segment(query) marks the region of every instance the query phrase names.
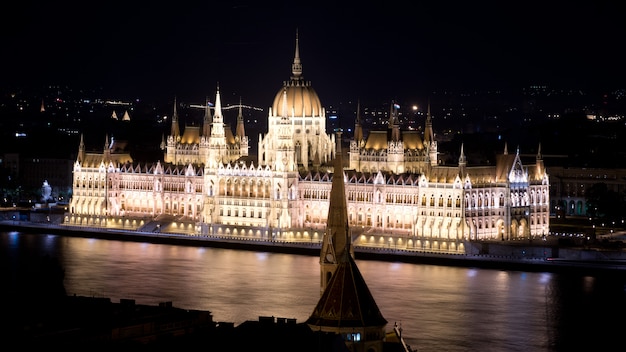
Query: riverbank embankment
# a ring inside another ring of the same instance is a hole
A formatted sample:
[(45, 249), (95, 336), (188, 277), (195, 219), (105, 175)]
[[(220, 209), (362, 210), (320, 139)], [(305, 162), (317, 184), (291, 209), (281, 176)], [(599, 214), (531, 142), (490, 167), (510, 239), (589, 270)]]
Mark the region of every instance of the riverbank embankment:
[[(626, 252), (619, 250), (605, 251), (594, 248), (563, 248), (558, 246), (558, 241), (543, 241), (524, 243), (520, 241), (499, 242), (477, 241), (466, 241), (467, 253), (455, 254), (429, 252), (407, 249), (355, 246), (355, 259), (374, 260), (423, 264), (487, 268), (499, 270), (561, 272), (574, 272), (578, 274), (601, 274), (608, 273), (626, 275)], [(318, 256), (322, 245), (318, 242), (294, 242), (226, 236), (194, 236), (186, 234), (155, 233), (84, 227), (68, 226), (61, 224), (6, 220), (0, 222), (0, 230), (44, 234), (114, 240), (169, 244), (173, 245), (200, 246), (241, 250), (259, 251)]]

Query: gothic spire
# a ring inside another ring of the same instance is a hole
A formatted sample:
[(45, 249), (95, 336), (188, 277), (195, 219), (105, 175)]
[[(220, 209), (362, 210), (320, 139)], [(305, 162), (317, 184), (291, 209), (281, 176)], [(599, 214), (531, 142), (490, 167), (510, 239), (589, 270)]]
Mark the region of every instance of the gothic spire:
[(397, 143), (400, 139), (400, 128), (397, 109), (398, 111), (398, 105), (392, 99), (392, 102), (390, 110), (389, 127), (392, 131), (391, 136), (391, 140)]
[(110, 159), (111, 150), (109, 141), (109, 137), (108, 134), (106, 134), (104, 147), (103, 154), (103, 159), (108, 162)]
[(358, 144), (363, 138), (363, 132), (361, 124), (360, 111), (360, 101), (358, 101), (357, 104), (357, 108), (355, 126), (355, 130), (354, 139)]
[(78, 155), (78, 161), (81, 165), (85, 158), (85, 150), (84, 137), (83, 133), (81, 133), (80, 140)]
[(236, 131), (236, 136), (241, 140), (245, 137), (244, 122), (242, 108), (242, 100), (240, 96), (238, 113)]
[(539, 143), (538, 150), (536, 158), (536, 162), (535, 179), (539, 180), (543, 178), (545, 174), (545, 168), (543, 160), (543, 158), (541, 150), (541, 143)]
[(173, 114), (172, 117), (171, 132), (171, 136), (175, 138), (176, 140), (180, 135), (180, 131), (178, 119), (177, 106), (176, 97), (174, 100)]
[(466, 157), (464, 153), (464, 146), (462, 142), (460, 150), (460, 154), (458, 162), (459, 170), (459, 176), (461, 177), (465, 177), (466, 171), (466, 166), (467, 162), (466, 161)]
[(300, 59), (299, 51), (299, 47), (298, 30), (296, 30), (296, 39), (295, 52), (294, 61), (292, 65), (292, 74), (294, 79), (299, 79), (302, 75), (302, 67)]
[(430, 143), (434, 141), (434, 135), (432, 127), (432, 121), (431, 110), (430, 99), (428, 100), (427, 111), (427, 115), (426, 119), (424, 137), (424, 141), (427, 146), (430, 146)]
[(464, 153), (464, 146), (462, 142), (460, 150), (459, 163), (460, 167), (462, 164), (463, 166), (466, 165), (466, 157)]
[(331, 277), (338, 265), (340, 258), (347, 252), (354, 258), (354, 250), (351, 243), (351, 235), (349, 229), (347, 211), (347, 206), (341, 146), (341, 131), (337, 131), (337, 150), (334, 162), (334, 170), (332, 180), (326, 229), (323, 240), (320, 256), (322, 283), (321, 291), (323, 292)]
[(218, 83), (215, 101), (213, 119), (212, 118), (211, 136), (214, 137), (223, 138), (225, 133), (224, 128), (224, 122), (222, 112), (221, 104), (221, 100), (219, 88), (219, 84)]
[(223, 118), (221, 106), (221, 101), (219, 89), (219, 85), (218, 83), (217, 89), (215, 102), (213, 120), (214, 123), (223, 123)]
[(208, 97), (206, 97), (205, 116), (204, 114), (203, 124), (203, 128), (202, 135), (209, 138), (210, 134), (212, 121), (212, 117), (210, 111), (210, 102)]

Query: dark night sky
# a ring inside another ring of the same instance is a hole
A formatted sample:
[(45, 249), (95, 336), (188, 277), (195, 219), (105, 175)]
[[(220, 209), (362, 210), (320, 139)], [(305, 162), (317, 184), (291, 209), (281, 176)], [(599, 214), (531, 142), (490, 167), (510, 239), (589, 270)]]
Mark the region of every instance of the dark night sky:
[(616, 2), (552, 2), (548, 5), (533, 1), (467, 2), (401, 2), (391, 1), (364, 2), (354, 5), (329, 5), (323, 2), (233, 2), (229, 4), (204, 3), (180, 5), (186, 1), (154, 2), (143, 7), (118, 0), (67, 3), (27, 1), (13, 3), (13, 11), (3, 11), (1, 28), (4, 46), (0, 81), (12, 86), (59, 84), (87, 87), (98, 86), (119, 96), (167, 99), (176, 96), (202, 100), (205, 96), (213, 97), (218, 83), (223, 96), (229, 94), (266, 107), (291, 73), (296, 28), (299, 32), (304, 79), (310, 80), (324, 103), (356, 98), (384, 100), (408, 96), (439, 88), (518, 88), (535, 83), (576, 88), (612, 89), (626, 87), (626, 68), (623, 53), (626, 24)]

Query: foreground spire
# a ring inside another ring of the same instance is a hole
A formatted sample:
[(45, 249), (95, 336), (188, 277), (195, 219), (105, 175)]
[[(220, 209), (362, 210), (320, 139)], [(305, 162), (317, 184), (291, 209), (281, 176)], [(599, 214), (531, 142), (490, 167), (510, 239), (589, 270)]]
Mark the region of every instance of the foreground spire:
[(325, 289), (338, 266), (339, 260), (345, 253), (349, 253), (354, 258), (354, 250), (351, 243), (351, 235), (349, 230), (345, 186), (341, 146), (341, 131), (338, 131), (336, 156), (334, 162), (334, 170), (330, 195), (328, 216), (326, 230), (324, 234), (321, 253), (320, 254), (321, 284), (320, 288), (322, 293)]

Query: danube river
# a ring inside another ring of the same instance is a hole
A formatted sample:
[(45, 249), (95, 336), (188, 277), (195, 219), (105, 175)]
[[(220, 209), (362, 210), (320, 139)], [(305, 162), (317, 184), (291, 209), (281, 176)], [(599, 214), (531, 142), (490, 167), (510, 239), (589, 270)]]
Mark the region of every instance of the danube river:
[[(622, 276), (590, 276), (534, 272), (510, 271), (362, 260), (357, 259), (357, 264), (390, 328), (396, 323), (402, 328), (404, 339), (419, 352), (440, 351), (541, 351), (602, 350), (610, 346), (621, 345), (626, 326), (626, 279)], [(170, 300), (175, 307), (212, 311), (215, 320), (238, 324), (264, 316), (291, 318), (303, 323), (313, 310), (318, 300), (320, 275), (318, 257), (312, 256), (107, 240), (12, 232), (0, 232), (0, 238), (4, 277), (14, 277), (21, 259), (35, 255), (56, 258), (65, 270), (64, 285), (67, 293), (86, 296), (109, 297), (115, 302), (123, 298), (134, 299), (140, 304), (156, 304)], [(15, 284), (18, 280), (9, 280), (9, 284)]]

